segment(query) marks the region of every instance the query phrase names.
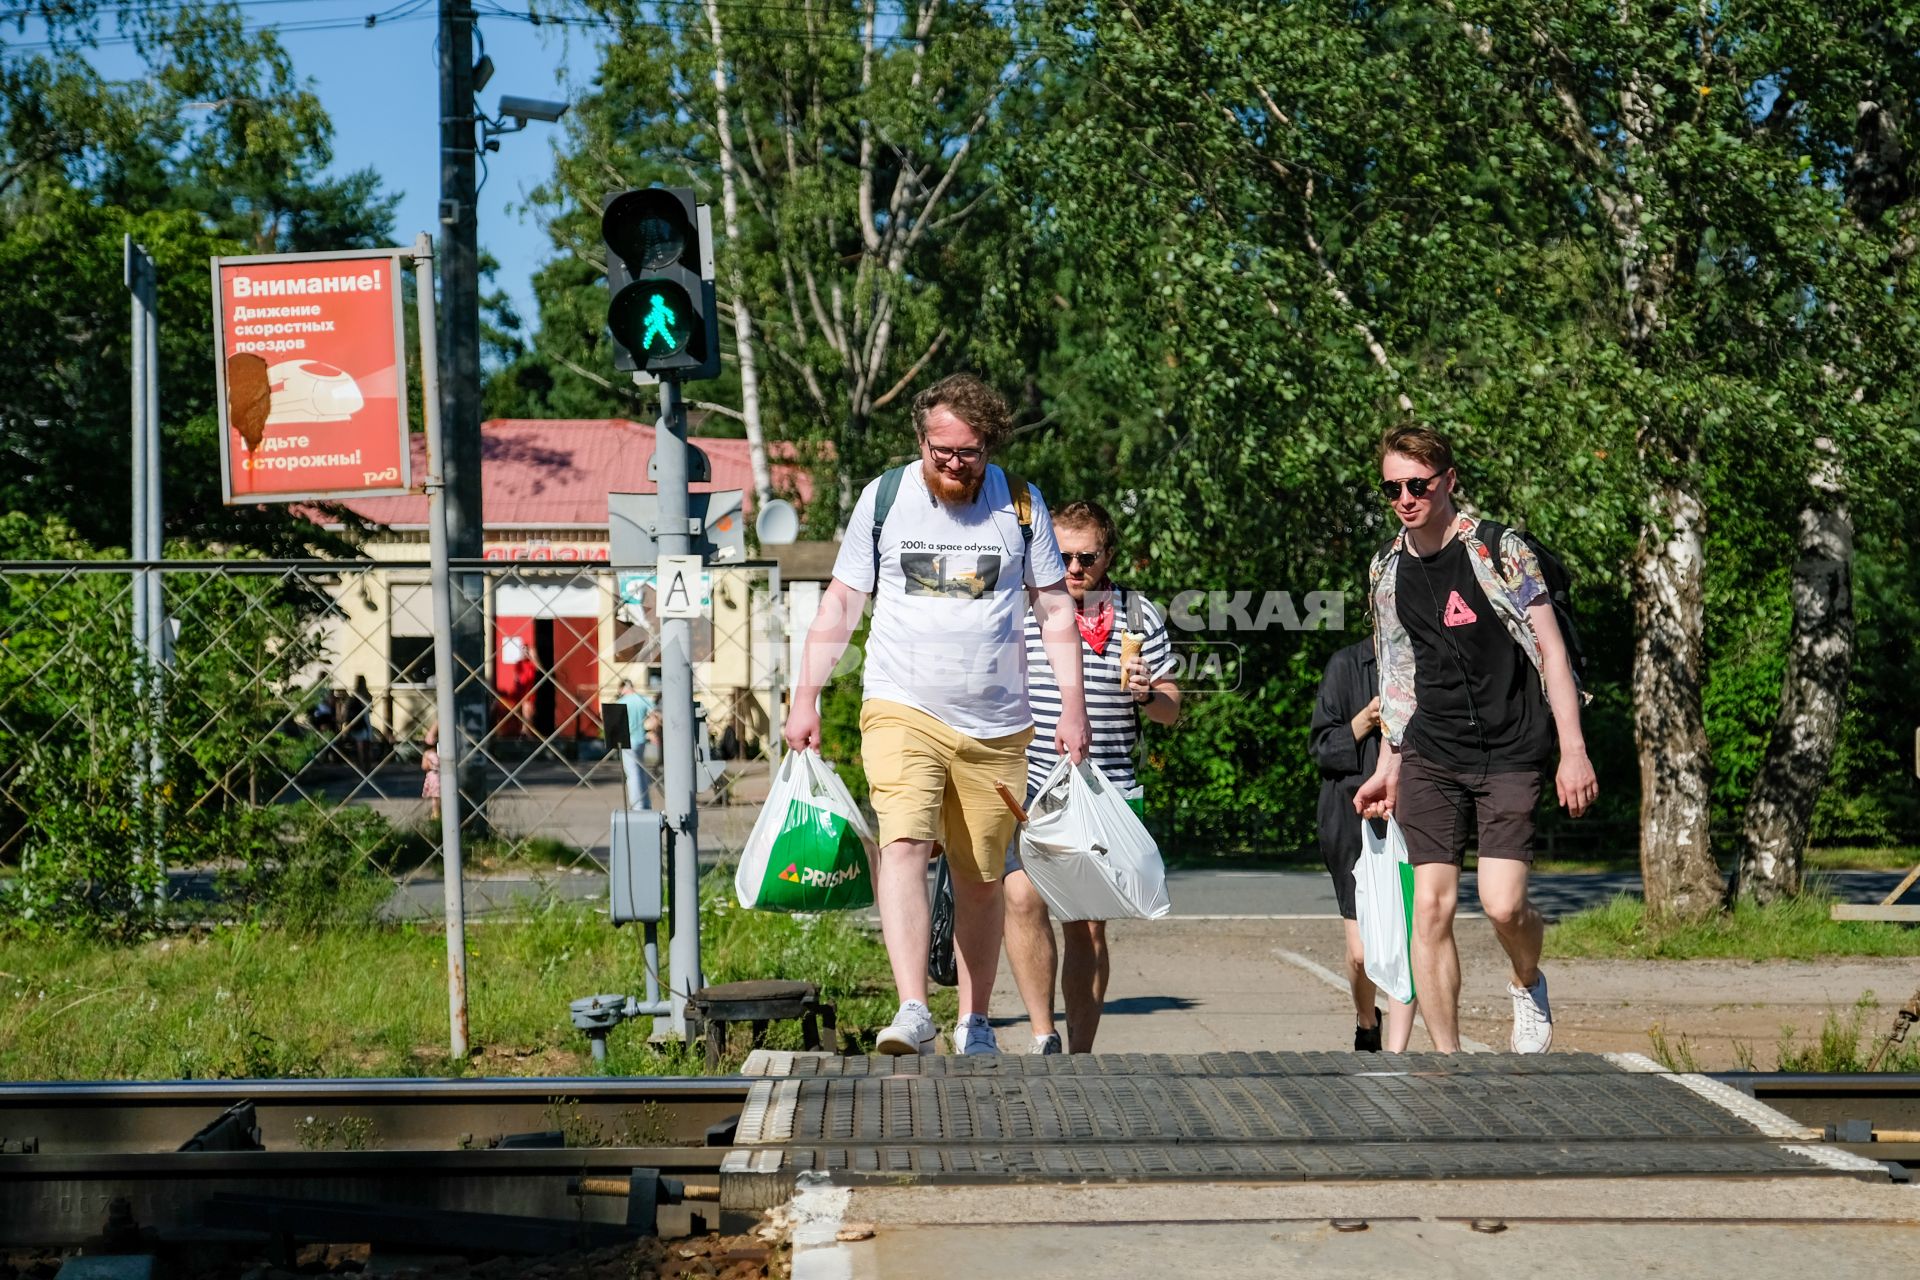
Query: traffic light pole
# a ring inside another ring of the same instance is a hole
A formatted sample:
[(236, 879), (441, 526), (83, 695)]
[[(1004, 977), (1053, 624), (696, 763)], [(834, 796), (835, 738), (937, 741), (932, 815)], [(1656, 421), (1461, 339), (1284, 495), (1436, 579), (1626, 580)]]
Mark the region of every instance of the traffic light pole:
[[(699, 879), (695, 771), (695, 723), (691, 651), (693, 622), (683, 618), (661, 619), (661, 698), (664, 819), (670, 831), (673, 851), (669, 969), (672, 1012), (665, 1028), (656, 1020), (655, 1037), (687, 1038), (687, 997), (703, 988), (699, 928)], [(671, 375), (660, 380), (660, 415), (656, 432), (655, 464), (659, 522), (656, 538), (660, 557), (695, 554), (689, 515), (687, 430), (680, 384)]]

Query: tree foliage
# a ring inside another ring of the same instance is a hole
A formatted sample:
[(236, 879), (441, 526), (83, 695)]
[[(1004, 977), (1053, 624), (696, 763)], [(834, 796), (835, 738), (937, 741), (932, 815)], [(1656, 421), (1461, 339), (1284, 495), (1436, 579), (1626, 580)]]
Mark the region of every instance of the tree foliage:
[[(1719, 872), (1787, 705), (1797, 522), (1837, 494), (1860, 529), (1860, 672), (1836, 736), (1845, 795), (1820, 801), (1820, 830), (1911, 831), (1912, 798), (1881, 772), (1899, 723), (1880, 689), (1912, 606), (1910, 518), (1869, 477), (1911, 442), (1914, 220), (1915, 6), (1800, 2), (1745, 10), (1584, 0), (1243, 4), (1214, 0), (1035, 0), (1034, 4), (762, 5), (721, 1), (639, 7), (592, 0), (618, 31), (550, 188), (558, 255), (543, 278), (537, 356), (514, 369), (576, 403), (601, 365), (594, 226), (600, 189), (656, 179), (714, 189), (713, 31), (724, 28), (751, 214), (723, 251), (750, 286), (767, 347), (772, 434), (834, 442), (820, 462), (841, 493), (905, 444), (902, 396), (953, 366), (979, 367), (1017, 395), (1022, 425), (1009, 459), (1057, 500), (1096, 496), (1120, 514), (1126, 576), (1155, 594), (1344, 591), (1344, 633), (1238, 630), (1232, 695), (1194, 698), (1184, 725), (1149, 747), (1163, 780), (1151, 802), (1180, 831), (1250, 809), (1270, 815), (1275, 843), (1302, 843), (1313, 775), (1301, 743), (1306, 695), (1330, 649), (1365, 632), (1364, 565), (1393, 527), (1372, 489), (1380, 430), (1402, 420), (1438, 425), (1457, 442), (1469, 508), (1527, 525), (1574, 570), (1591, 673), (1586, 733), (1602, 775), (1601, 821), (1638, 828), (1658, 910), (1694, 915), (1719, 905)], [(884, 379), (862, 378), (846, 320), (892, 308), (898, 328)], [(939, 177), (952, 185), (896, 273), (874, 237), (896, 246), (913, 215), (878, 217), (893, 199), (929, 193)]]
[(0, 278), (0, 326), (10, 337), (0, 355), (1, 508), (61, 515), (88, 542), (106, 547), (126, 541), (129, 503), (129, 298), (122, 281), (124, 236), (143, 244), (158, 263), (163, 481), (167, 530), (216, 542), (298, 550), (312, 534), (279, 507), (226, 509), (220, 505), (207, 259), (226, 254), (369, 247), (391, 241), (394, 201), (369, 169), (329, 179), (331, 124), (271, 31), (250, 31), (234, 4), (130, 6), (121, 18), (148, 70), (144, 80), (109, 81), (84, 56), (102, 18), (96, 6), (48, 6), (54, 48), (0, 51)]

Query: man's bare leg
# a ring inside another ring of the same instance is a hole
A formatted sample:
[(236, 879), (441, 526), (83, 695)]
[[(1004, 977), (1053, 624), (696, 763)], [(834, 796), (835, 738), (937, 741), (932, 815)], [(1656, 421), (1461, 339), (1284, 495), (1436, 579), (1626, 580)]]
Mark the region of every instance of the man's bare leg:
[(1008, 961), (1029, 1018), (1034, 1037), (1044, 1037), (1055, 1032), (1053, 1012), (1057, 958), (1054, 935), (1045, 904), (1025, 872), (1018, 869), (1005, 877), (1005, 944)]
[(1100, 1022), (1109, 979), (1109, 961), (1105, 921), (1076, 921), (1062, 923), (1063, 947), (1061, 982), (1071, 1053), (1091, 1053)]
[(1454, 936), (1460, 868), (1450, 863), (1415, 863), (1415, 917), (1413, 933), (1413, 961), (1416, 991), (1435, 1049), (1446, 1054), (1459, 1051), (1458, 1004), (1461, 982), (1458, 954)]
[[(956, 873), (952, 879), (955, 902), (955, 941), (960, 1017), (988, 1012), (1002, 944), (1004, 897), (999, 881), (977, 882)], [(923, 968), (926, 947), (922, 944)]]
[(877, 900), (883, 936), (900, 1002), (927, 1000), (927, 958), (931, 937), (931, 911), (927, 888), (927, 868), (934, 844), (930, 841), (897, 840), (881, 849)]
[(1538, 976), (1538, 964), (1544, 939), (1544, 919), (1530, 902), (1528, 895), (1529, 864), (1525, 860), (1508, 858), (1481, 858), (1478, 864), (1478, 889), (1481, 906), (1511, 962), (1513, 984), (1524, 989), (1532, 987)]

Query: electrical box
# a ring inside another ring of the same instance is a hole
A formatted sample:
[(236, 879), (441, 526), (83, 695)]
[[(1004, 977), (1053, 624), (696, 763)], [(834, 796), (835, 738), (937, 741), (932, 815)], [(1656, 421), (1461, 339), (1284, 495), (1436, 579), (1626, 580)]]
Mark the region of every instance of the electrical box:
[(659, 810), (616, 810), (612, 816), (609, 870), (611, 922), (616, 926), (633, 922), (654, 923), (663, 919), (663, 858), (670, 853), (668, 829)]

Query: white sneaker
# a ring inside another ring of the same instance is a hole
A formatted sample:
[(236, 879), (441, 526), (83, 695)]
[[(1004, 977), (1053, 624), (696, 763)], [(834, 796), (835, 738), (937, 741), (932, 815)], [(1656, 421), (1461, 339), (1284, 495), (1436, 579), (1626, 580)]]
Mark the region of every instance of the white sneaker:
[(880, 1031), (875, 1042), (876, 1052), (897, 1056), (908, 1055), (932, 1055), (938, 1051), (938, 1034), (931, 1019), (929, 1008), (918, 1000), (903, 1003), (889, 1026)]
[(997, 1055), (1000, 1051), (996, 1038), (988, 1023), (987, 1016), (980, 1014), (964, 1015), (955, 1028), (952, 1036), (954, 1052), (961, 1055)]
[(1510, 1050), (1515, 1053), (1532, 1054), (1547, 1052), (1552, 1042), (1552, 1020), (1546, 979), (1543, 971), (1538, 973), (1532, 989), (1525, 989), (1509, 984), (1507, 989), (1513, 1000), (1513, 1028), (1510, 1041)]
[(1027, 1052), (1031, 1055), (1060, 1055), (1063, 1051), (1061, 1035), (1057, 1031), (1049, 1033), (1043, 1037), (1035, 1037), (1033, 1044)]

